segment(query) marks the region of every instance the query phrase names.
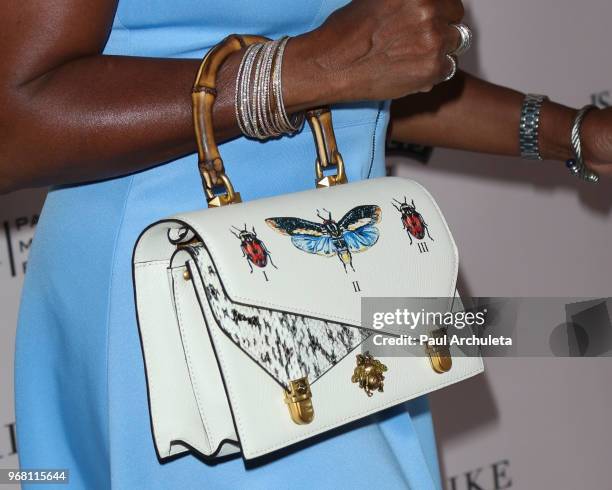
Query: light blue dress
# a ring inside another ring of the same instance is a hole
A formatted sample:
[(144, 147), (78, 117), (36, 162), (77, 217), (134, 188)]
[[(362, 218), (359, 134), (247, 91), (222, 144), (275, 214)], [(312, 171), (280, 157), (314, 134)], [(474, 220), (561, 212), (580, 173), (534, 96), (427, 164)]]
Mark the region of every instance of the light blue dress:
[[(170, 214), (205, 207), (194, 155), (136, 174), (97, 183), (52, 189), (46, 201), (30, 255), (17, 333), (15, 371), (18, 449), (22, 468), (69, 468), (71, 489), (254, 489), (313, 488), (317, 489), (404, 488), (427, 490), (441, 487), (430, 413), (424, 397), (253, 464), (236, 457), (214, 465), (188, 455), (160, 465), (152, 442), (143, 363), (136, 322), (131, 275), (131, 255), (136, 238), (145, 226)], [(163, 57), (200, 58), (206, 50), (230, 33), (254, 33), (272, 37), (298, 34), (316, 27), (345, 0), (246, 0), (121, 0), (105, 52), (109, 54)], [(308, 127), (295, 137), (262, 143), (239, 138), (220, 147), (230, 176), (245, 200), (313, 188), (315, 152)], [(339, 147), (346, 163), (350, 181), (384, 175), (384, 139), (389, 116), (388, 102), (359, 104), (334, 108), (333, 114)]]

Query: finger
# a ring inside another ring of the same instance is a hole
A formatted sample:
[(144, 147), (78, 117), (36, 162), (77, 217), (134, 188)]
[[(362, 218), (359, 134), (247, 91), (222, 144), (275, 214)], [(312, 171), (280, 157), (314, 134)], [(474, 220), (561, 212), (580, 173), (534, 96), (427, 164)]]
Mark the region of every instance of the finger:
[(444, 6), (444, 10), (446, 14), (446, 17), (449, 23), (460, 23), (465, 15), (465, 10), (463, 4), (461, 0), (443, 0)]

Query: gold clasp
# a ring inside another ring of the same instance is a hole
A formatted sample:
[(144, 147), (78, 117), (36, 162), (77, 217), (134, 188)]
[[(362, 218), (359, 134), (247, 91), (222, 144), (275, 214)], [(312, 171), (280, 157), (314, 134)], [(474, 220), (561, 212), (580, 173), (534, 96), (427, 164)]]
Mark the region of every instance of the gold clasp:
[(240, 193), (235, 191), (231, 182), (225, 173), (218, 174), (219, 181), (221, 182), (225, 189), (225, 194), (213, 195), (211, 191), (207, 193), (208, 208), (220, 207), (231, 204), (233, 204), (242, 202)]
[[(338, 150), (332, 120), (331, 112), (328, 107), (321, 107), (307, 111), (306, 116), (314, 138), (317, 154), (317, 158), (315, 166), (316, 176), (316, 188), (329, 187), (346, 183), (348, 182), (342, 157)], [(335, 167), (336, 173), (331, 175), (325, 175), (325, 171), (333, 170)]]
[(372, 396), (374, 391), (384, 392), (384, 383), (385, 377), (383, 373), (388, 370), (387, 366), (380, 361), (376, 359), (367, 351), (363, 354), (356, 355), (357, 365), (352, 376), (351, 381), (359, 384), (359, 387), (365, 391), (368, 397)]
[(449, 371), (452, 367), (452, 359), (449, 347), (446, 340), (441, 346), (442, 339), (446, 339), (446, 328), (441, 328), (431, 332), (430, 337), (435, 342), (427, 344), (426, 350), (429, 356), (433, 370), (436, 372), (441, 374)]
[(337, 173), (333, 175), (326, 176), (324, 173), (323, 168), (319, 160), (317, 158), (316, 167), (316, 188), (330, 187), (335, 185), (339, 185), (344, 184), (348, 182), (345, 171), (344, 163), (342, 158), (339, 152), (336, 156), (336, 165)]
[(311, 423), (314, 418), (314, 411), (312, 401), (312, 395), (309, 382), (307, 377), (289, 381), (289, 391), (285, 390), (285, 402), (288, 406), (291, 418), (297, 425), (305, 425)]

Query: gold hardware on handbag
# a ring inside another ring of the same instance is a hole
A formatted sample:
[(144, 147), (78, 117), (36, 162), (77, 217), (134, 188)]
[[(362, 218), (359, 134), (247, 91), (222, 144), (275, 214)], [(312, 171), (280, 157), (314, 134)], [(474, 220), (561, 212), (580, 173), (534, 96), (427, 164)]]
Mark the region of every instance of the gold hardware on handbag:
[[(224, 164), (214, 137), (213, 120), (213, 106), (217, 95), (216, 84), (217, 73), (222, 64), (234, 53), (251, 44), (268, 40), (261, 36), (245, 36), (231, 35), (209, 51), (203, 59), (197, 74), (192, 91), (193, 118), (198, 150), (198, 165), (207, 201), (209, 207), (218, 207), (241, 202), (240, 193), (235, 190), (225, 171)], [(316, 171), (316, 187), (329, 187), (347, 182), (343, 161), (337, 147), (330, 110), (327, 106), (307, 111), (306, 116), (313, 133), (317, 150)], [(336, 174), (328, 173), (335, 168)]]
[(305, 425), (310, 423), (314, 418), (314, 411), (312, 401), (312, 395), (309, 382), (307, 377), (306, 377), (290, 381), (290, 390), (285, 392), (285, 402), (288, 406), (291, 418), (297, 425)]
[[(341, 155), (338, 150), (335, 135), (333, 129), (331, 117), (331, 113), (328, 108), (320, 108), (307, 112), (307, 119), (315, 139), (317, 153), (316, 168), (316, 188), (327, 187), (347, 183), (344, 162)], [(326, 175), (325, 172), (336, 167), (336, 175)]]
[(367, 351), (363, 354), (359, 354), (356, 356), (357, 364), (351, 379), (352, 383), (358, 383), (360, 388), (364, 390), (368, 397), (371, 397), (375, 391), (383, 392), (385, 376), (382, 374), (388, 370), (387, 366), (375, 358)]
[[(437, 345), (433, 344), (431, 345), (427, 345), (427, 350), (433, 370), (440, 374), (448, 372), (452, 367), (452, 357), (448, 345)], [(431, 337), (434, 339), (443, 339), (446, 335), (446, 328), (442, 328), (431, 332)]]

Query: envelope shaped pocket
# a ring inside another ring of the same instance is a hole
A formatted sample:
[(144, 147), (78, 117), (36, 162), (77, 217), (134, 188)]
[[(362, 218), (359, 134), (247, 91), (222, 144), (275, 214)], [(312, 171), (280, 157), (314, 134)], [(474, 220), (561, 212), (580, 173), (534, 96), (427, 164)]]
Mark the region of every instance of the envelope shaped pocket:
[(275, 309), (239, 303), (230, 298), (221, 280), (216, 267), (206, 247), (201, 245), (189, 248), (194, 259), (192, 263), (197, 270), (194, 279), (201, 282), (200, 287), (196, 287), (200, 302), (206, 301), (213, 315), (217, 325), (229, 339), (284, 388), (289, 390), (289, 381), (306, 377), (313, 383), (370, 336), (371, 332), (359, 327)]

